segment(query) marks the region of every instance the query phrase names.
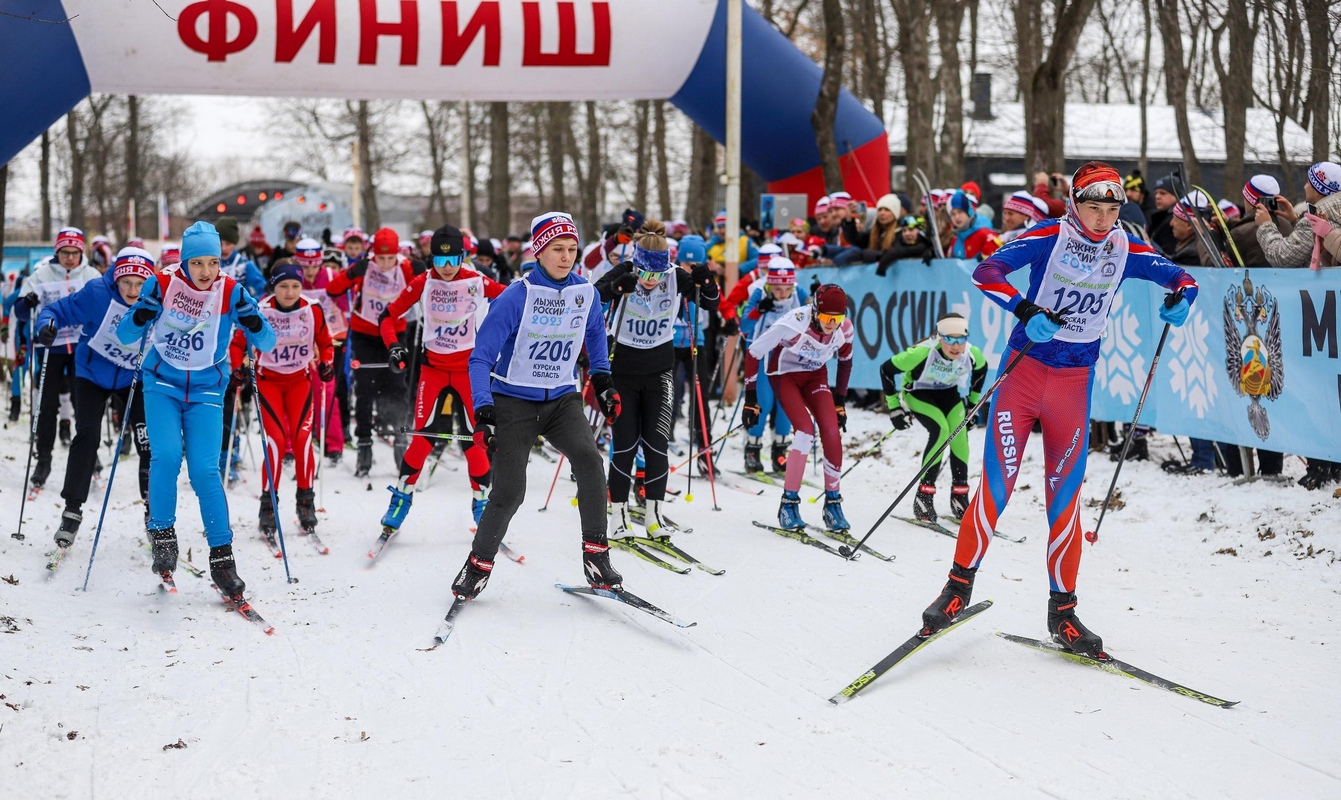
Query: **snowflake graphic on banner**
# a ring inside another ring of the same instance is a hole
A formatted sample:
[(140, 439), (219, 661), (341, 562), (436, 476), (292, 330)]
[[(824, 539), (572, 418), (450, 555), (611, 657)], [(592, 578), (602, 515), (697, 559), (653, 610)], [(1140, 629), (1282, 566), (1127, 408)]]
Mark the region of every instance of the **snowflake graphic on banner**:
[(1120, 399), (1124, 403), (1131, 403), (1139, 394), (1147, 367), (1144, 356), (1139, 349), (1141, 342), (1139, 318), (1120, 301), (1122, 296), (1118, 294), (1096, 364), (1096, 379), (1100, 387), (1106, 390), (1110, 396)]
[(1169, 386), (1174, 392), (1198, 418), (1204, 418), (1215, 400), (1217, 391), (1213, 376), (1219, 364), (1212, 364), (1206, 344), (1211, 326), (1205, 316), (1194, 308), (1185, 325), (1171, 329), (1169, 341), (1174, 358), (1169, 363)]

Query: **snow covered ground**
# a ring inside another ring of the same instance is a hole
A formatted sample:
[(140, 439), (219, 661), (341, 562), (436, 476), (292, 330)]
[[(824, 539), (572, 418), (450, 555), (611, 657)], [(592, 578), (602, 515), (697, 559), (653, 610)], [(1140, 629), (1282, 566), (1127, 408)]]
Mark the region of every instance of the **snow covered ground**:
[[(749, 525), (776, 517), (776, 489), (757, 496), (718, 485), (716, 512), (708, 486), (695, 480), (693, 503), (680, 498), (668, 511), (696, 532), (679, 537), (681, 547), (728, 573), (676, 575), (617, 551), (628, 588), (699, 626), (683, 631), (610, 601), (563, 595), (553, 583), (582, 581), (573, 486), (563, 474), (548, 512), (540, 512), (555, 466), (533, 458), (529, 495), (507, 541), (527, 556), (521, 566), (501, 558), (486, 593), (466, 609), (449, 643), (429, 649), (472, 535), (464, 464), (447, 458), (392, 545), (371, 569), (367, 557), (396, 469), (380, 443), (371, 486), (352, 477), (352, 458), (326, 475), (321, 532), (332, 553), (324, 557), (294, 535), (291, 481), (281, 488), (294, 585), (255, 533), (258, 472), (230, 494), (238, 563), (256, 606), (278, 630), (271, 638), (224, 609), (206, 581), (178, 571), (179, 595), (161, 595), (148, 568), (131, 461), (122, 461), (87, 594), (80, 591), (101, 497), (93, 496), (76, 547), (54, 577), (43, 569), (60, 510), (63, 449), (47, 491), (28, 507), (24, 542), (0, 536), (0, 784), (6, 797), (692, 797), (1204, 797), (1341, 796), (1341, 695), (1335, 683), (1341, 624), (1337, 553), (1341, 546), (1341, 500), (1294, 486), (1166, 476), (1156, 464), (1173, 452), (1172, 439), (1158, 438), (1153, 461), (1129, 464), (1121, 476), (1126, 508), (1112, 513), (1082, 562), (1079, 613), (1119, 658), (1242, 705), (1226, 711), (1006, 642), (994, 630), (1042, 637), (1045, 622), (1044, 513), (1036, 443), (1001, 527), (1027, 543), (995, 542), (980, 574), (975, 599), (995, 599), (992, 610), (926, 649), (839, 708), (827, 699), (910, 635), (945, 579), (955, 543), (930, 531), (890, 519), (870, 542), (897, 562), (845, 561)], [(847, 514), (862, 535), (912, 474), (924, 434), (902, 431), (846, 481)], [(10, 534), (18, 517), (27, 419), (0, 432), (0, 515)], [(178, 528), (183, 550), (206, 562), (199, 518), (183, 474)], [(854, 411), (850, 453), (885, 433), (885, 417)], [(1097, 504), (1111, 479), (1111, 462), (1093, 458), (1085, 495)], [(802, 504), (805, 517), (819, 522), (819, 505)], [(973, 433), (974, 473), (983, 435)], [(738, 469), (738, 443), (723, 460)]]

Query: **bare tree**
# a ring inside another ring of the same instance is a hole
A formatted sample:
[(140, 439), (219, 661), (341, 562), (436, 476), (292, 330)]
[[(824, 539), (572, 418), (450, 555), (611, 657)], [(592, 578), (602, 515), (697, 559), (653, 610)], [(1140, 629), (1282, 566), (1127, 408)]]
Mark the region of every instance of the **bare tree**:
[[(1330, 147), (1328, 127), (1330, 119), (1330, 78), (1336, 63), (1328, 9), (1335, 7), (1335, 3), (1327, 0), (1303, 0), (1304, 15), (1308, 32), (1310, 50), (1308, 96), (1305, 102), (1305, 126), (1312, 130), (1312, 160), (1316, 162), (1328, 160)], [(1307, 123), (1311, 114), (1311, 125)]]
[(462, 120), (463, 133), (461, 142), (463, 150), (462, 157), (464, 176), (462, 187), (464, 201), (463, 225), (473, 230), (478, 228), (479, 217), (477, 204), (475, 200), (477, 196), (476, 173), (477, 160), (475, 154), (479, 151), (474, 145), (474, 125), (469, 101), (463, 101), (458, 104)]
[(842, 87), (842, 67), (846, 44), (846, 33), (841, 0), (823, 0), (823, 10), (825, 45), (825, 55), (819, 93), (811, 117), (811, 125), (814, 130), (827, 191), (833, 192), (841, 190), (843, 186), (842, 174), (834, 131), (839, 97)]
[(692, 147), (690, 161), (690, 173), (685, 216), (689, 225), (696, 230), (702, 230), (710, 224), (716, 212), (714, 206), (717, 172), (717, 144), (710, 134), (694, 123), (692, 127)]
[(903, 74), (907, 104), (907, 119), (905, 164), (909, 173), (921, 169), (933, 182), (937, 182), (937, 166), (933, 145), (935, 133), (933, 122), (936, 91), (932, 82), (928, 44), (932, 17), (930, 0), (889, 0), (898, 24), (897, 47)]
[(858, 30), (854, 40), (858, 43), (857, 52), (861, 69), (861, 91), (878, 117), (883, 121), (887, 94), (891, 49), (886, 41), (885, 22), (881, 7), (876, 0), (855, 0)]
[(428, 150), (430, 170), (429, 202), (427, 213), (429, 220), (446, 221), (448, 216), (443, 184), (447, 167), (448, 151), (447, 144), (450, 104), (438, 102), (431, 105), (426, 101), (420, 101), (419, 106), (424, 118), (424, 140)]
[(494, 236), (505, 235), (510, 223), (511, 210), (510, 205), (512, 190), (510, 168), (510, 134), (509, 105), (505, 102), (491, 102), (490, 107), (490, 174), (488, 195), (489, 213), (487, 224), (489, 234)]
[(567, 192), (564, 164), (565, 155), (570, 149), (569, 141), (572, 137), (571, 126), (571, 105), (567, 102), (556, 102), (548, 104), (547, 111), (548, 121), (546, 146), (548, 158), (552, 191), (550, 206), (555, 210), (566, 210), (569, 202)]
[(50, 184), (51, 178), (51, 139), (49, 130), (44, 130), (41, 137), (39, 169), (40, 197), (40, 237), (43, 242), (52, 240), (52, 222)]
[(936, 24), (941, 62), (937, 80), (943, 97), (944, 112), (939, 141), (940, 176), (942, 180), (961, 182), (964, 174), (963, 92), (959, 42), (966, 5), (956, 0), (933, 0), (932, 13)]
[(651, 119), (650, 102), (645, 99), (636, 102), (637, 115), (635, 133), (636, 138), (635, 157), (635, 187), (632, 203), (634, 208), (646, 212), (647, 208), (649, 178), (652, 160), (647, 153)]
[[(1211, 50), (1216, 74), (1219, 80), (1224, 117), (1226, 156), (1222, 193), (1244, 184), (1247, 109), (1252, 99), (1252, 82), (1243, 76), (1238, 65), (1251, 64), (1255, 43), (1257, 18), (1250, 21), (1246, 0), (1227, 0), (1222, 22), (1213, 28)], [(1228, 36), (1228, 53), (1222, 55), (1221, 40), (1227, 30)], [(1203, 9), (1204, 18), (1209, 18), (1210, 9)], [(1260, 6), (1252, 16), (1260, 17)]]
[(1065, 108), (1065, 77), (1095, 0), (1053, 0), (1051, 6), (1054, 12), (1052, 42), (1045, 45), (1042, 0), (1018, 0), (1016, 7), (1016, 29), (1019, 52), (1019, 71), (1025, 111), (1026, 143), (1025, 165), (1029, 172), (1050, 172), (1064, 168)]
[(1296, 3), (1265, 3), (1263, 13), (1267, 25), (1258, 32), (1265, 35), (1265, 68), (1261, 70), (1263, 81), (1254, 85), (1254, 100), (1274, 114), (1279, 165), (1283, 174), (1290, 175), (1290, 158), (1286, 148), (1286, 125), (1289, 120), (1299, 121), (1304, 103), (1303, 78), (1307, 49), (1302, 19)]
[(357, 102), (355, 114), (355, 134), (360, 165), (359, 184), (355, 189), (360, 195), (362, 213), (370, 230), (380, 228), (380, 213), (377, 201), (375, 166), (372, 143), (374, 134), (371, 126), (368, 101), (361, 100)]
[[(125, 154), (125, 192), (128, 204), (134, 203), (137, 218), (141, 210), (147, 210), (139, 204), (143, 198), (141, 194), (140, 131), (139, 97), (131, 95), (127, 97), (127, 116)], [(138, 230), (138, 220), (136, 226)]]
[(69, 195), (70, 199), (69, 212), (66, 222), (68, 226), (81, 228), (85, 227), (84, 186), (85, 171), (80, 128), (80, 116), (77, 107), (66, 114), (66, 137), (69, 149), (69, 168), (70, 172)]
[(653, 147), (656, 161), (658, 204), (662, 220), (668, 220), (673, 217), (673, 213), (667, 155), (666, 128), (667, 120), (664, 100), (657, 100), (654, 105), (655, 113), (655, 129)]
[(1155, 0), (1165, 54), (1166, 92), (1170, 103), (1174, 108), (1176, 127), (1186, 173), (1185, 178), (1194, 184), (1200, 184), (1200, 171), (1191, 134), (1188, 113), (1188, 97), (1187, 93), (1188, 67), (1184, 57), (1182, 32), (1178, 0)]
[(1150, 100), (1149, 81), (1153, 32), (1150, 5), (1151, 0), (1140, 0), (1143, 20), (1143, 52), (1140, 97), (1140, 148), (1139, 165), (1143, 176), (1149, 176), (1148, 145), (1148, 111), (1147, 106)]

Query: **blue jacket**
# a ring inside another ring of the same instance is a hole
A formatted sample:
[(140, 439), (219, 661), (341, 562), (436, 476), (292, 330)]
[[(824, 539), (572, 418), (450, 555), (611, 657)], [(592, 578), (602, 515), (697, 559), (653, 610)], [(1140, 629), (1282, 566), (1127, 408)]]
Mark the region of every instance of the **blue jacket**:
[[(216, 330), (212, 367), (193, 371), (182, 370), (165, 362), (152, 344), (146, 347), (142, 368), (145, 391), (165, 394), (183, 402), (222, 405), (224, 392), (230, 376), (229, 346), (233, 335), (233, 326), (243, 316), (260, 316), (262, 324), (259, 332), (254, 334), (244, 329), (248, 344), (265, 353), (275, 346), (276, 336), (272, 327), (259, 312), (256, 302), (244, 287), (221, 273), (217, 279), (226, 282), (221, 314), (224, 321)], [(168, 274), (158, 274), (155, 280), (146, 282), (140, 299), (132, 309), (148, 308), (156, 311), (155, 318), (162, 313), (162, 299), (165, 288), (174, 280), (189, 280), (181, 270)], [(135, 324), (133, 313), (124, 315), (117, 330), (117, 336), (123, 344), (138, 343), (149, 327)]]
[(251, 261), (243, 257), (241, 249), (236, 249), (230, 258), (221, 259), (221, 272), (245, 287), (256, 299), (265, 294), (266, 282), (261, 270)]
[[(559, 289), (574, 285), (591, 284), (574, 270), (561, 282), (554, 282), (542, 268), (534, 268), (522, 279), (509, 284), (502, 294), (491, 302), (488, 313), (478, 331), (474, 350), (470, 356), (468, 369), (475, 408), (494, 405), (494, 393), (542, 403), (577, 390), (575, 374), (573, 382), (553, 389), (514, 385), (494, 379), (493, 375), (506, 376), (511, 360), (525, 305), (528, 284)], [(605, 319), (600, 312), (599, 295), (593, 286), (590, 291), (591, 310), (587, 316), (584, 337), (590, 373), (610, 373)]]
[(130, 307), (121, 297), (110, 270), (99, 280), (90, 282), (77, 292), (61, 299), (43, 309), (37, 319), (35, 328), (39, 330), (51, 323), (57, 328), (82, 325), (81, 337), (75, 351), (75, 373), (77, 377), (86, 379), (105, 389), (118, 390), (128, 387), (135, 377), (135, 371), (117, 365), (90, 347), (89, 340), (97, 332), (110, 306), (124, 311)]

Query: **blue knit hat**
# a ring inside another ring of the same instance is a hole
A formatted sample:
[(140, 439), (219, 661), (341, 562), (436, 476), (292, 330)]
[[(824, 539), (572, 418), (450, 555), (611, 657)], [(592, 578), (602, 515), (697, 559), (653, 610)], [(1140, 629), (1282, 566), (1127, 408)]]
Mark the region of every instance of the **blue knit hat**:
[(651, 273), (664, 273), (670, 269), (669, 252), (664, 250), (660, 251), (647, 250), (635, 243), (632, 260), (633, 264), (640, 270)]
[(181, 248), (181, 260), (188, 263), (192, 258), (209, 256), (222, 257), (220, 236), (214, 226), (208, 222), (198, 221), (192, 225), (183, 233)]
[(706, 243), (703, 238), (695, 233), (683, 237), (679, 243), (677, 261), (682, 264), (690, 264), (707, 263)]
[(301, 284), (303, 275), (302, 271), (302, 267), (295, 262), (290, 262), (279, 265), (273, 268), (267, 285), (272, 292), (280, 282), (287, 280), (296, 280)]

